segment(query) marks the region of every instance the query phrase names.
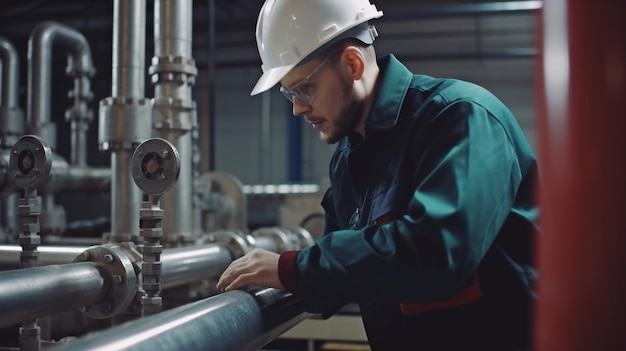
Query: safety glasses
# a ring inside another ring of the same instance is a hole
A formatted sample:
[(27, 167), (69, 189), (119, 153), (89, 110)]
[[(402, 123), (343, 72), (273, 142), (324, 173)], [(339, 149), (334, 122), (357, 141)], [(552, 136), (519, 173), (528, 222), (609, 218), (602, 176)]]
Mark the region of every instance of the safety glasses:
[(293, 103), (295, 98), (297, 98), (306, 104), (311, 105), (317, 95), (317, 89), (315, 89), (315, 84), (309, 82), (314, 76), (325, 64), (331, 57), (327, 57), (307, 76), (290, 89), (288, 89), (282, 86), (280, 88), (281, 93), (290, 101)]

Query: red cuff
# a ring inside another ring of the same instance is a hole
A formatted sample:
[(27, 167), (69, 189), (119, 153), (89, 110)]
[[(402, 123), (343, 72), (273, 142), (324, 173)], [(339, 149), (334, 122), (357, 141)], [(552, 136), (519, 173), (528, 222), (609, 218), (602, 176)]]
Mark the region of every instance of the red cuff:
[(297, 254), (301, 251), (285, 251), (280, 254), (278, 265), (278, 273), (280, 281), (284, 288), (294, 294), (297, 294), (298, 290), (297, 282), (296, 267), (296, 260)]

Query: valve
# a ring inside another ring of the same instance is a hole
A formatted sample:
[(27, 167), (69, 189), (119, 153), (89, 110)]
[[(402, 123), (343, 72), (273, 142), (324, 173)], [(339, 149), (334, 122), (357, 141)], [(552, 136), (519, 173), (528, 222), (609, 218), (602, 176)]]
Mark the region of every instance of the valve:
[(161, 286), (160, 282), (161, 266), (160, 258), (163, 248), (159, 240), (163, 237), (162, 222), (165, 213), (159, 206), (160, 196), (171, 189), (175, 184), (178, 178), (180, 170), (180, 159), (177, 149), (166, 140), (158, 138), (151, 138), (141, 143), (134, 152), (131, 161), (131, 173), (136, 184), (142, 191), (148, 195), (148, 200), (143, 202), (140, 211), (140, 234), (143, 239), (142, 288), (144, 292), (141, 301), (143, 315), (158, 313), (162, 310), (162, 299), (160, 295)]
[[(12, 148), (9, 164), (9, 171), (18, 186), (24, 188), (24, 196), (18, 200), (18, 211), (20, 226), (19, 242), (22, 249), (20, 253), (20, 268), (38, 267), (39, 263), (37, 247), (41, 244), (41, 240), (38, 234), (40, 230), (39, 218), (41, 214), (42, 202), (41, 197), (37, 195), (37, 189), (48, 181), (52, 163), (52, 153), (50, 148), (45, 144), (41, 138), (33, 135), (27, 135), (19, 138)], [(36, 351), (40, 349), (41, 343), (41, 332), (36, 319), (29, 321), (25, 321), (20, 329), (20, 350)]]

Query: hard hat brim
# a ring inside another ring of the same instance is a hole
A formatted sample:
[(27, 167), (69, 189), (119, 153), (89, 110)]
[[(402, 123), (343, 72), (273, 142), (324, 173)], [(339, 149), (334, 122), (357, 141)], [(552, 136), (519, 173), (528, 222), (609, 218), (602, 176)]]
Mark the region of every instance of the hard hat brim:
[(252, 96), (256, 95), (265, 91), (271, 88), (279, 82), (284, 76), (288, 74), (291, 69), (297, 65), (297, 62), (295, 64), (277, 67), (271, 69), (263, 73), (257, 82), (250, 94)]

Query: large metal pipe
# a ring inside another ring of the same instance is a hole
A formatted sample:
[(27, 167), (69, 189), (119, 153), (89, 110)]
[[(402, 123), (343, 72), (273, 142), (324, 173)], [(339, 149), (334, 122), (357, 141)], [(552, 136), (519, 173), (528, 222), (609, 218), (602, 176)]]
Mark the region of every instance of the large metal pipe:
[(106, 295), (107, 285), (95, 262), (85, 262), (62, 265), (55, 265), (10, 271), (0, 273), (0, 327), (8, 326), (39, 317), (61, 312), (84, 306), (92, 305), (104, 299)]
[[(145, 96), (145, 54), (146, 4), (145, 0), (130, 1), (126, 0), (115, 0), (114, 6), (112, 89), (112, 98), (122, 97), (126, 99), (122, 105), (122, 113), (110, 122), (114, 125), (112, 136), (105, 142), (115, 141), (118, 145), (111, 145), (112, 184), (111, 195), (111, 212), (112, 216), (111, 235), (111, 241), (117, 242), (130, 241), (130, 238), (138, 236), (139, 230), (139, 213), (141, 205), (142, 193), (131, 178), (129, 168), (133, 150), (132, 144), (141, 141), (141, 135), (129, 135), (123, 129), (133, 124), (126, 125), (124, 119), (136, 118), (141, 119), (149, 116), (132, 116), (133, 108), (143, 106), (139, 103)], [(141, 132), (147, 136), (151, 134), (149, 130)]]
[(227, 267), (233, 259), (232, 255), (228, 249), (221, 245), (209, 244), (199, 246), (165, 249), (161, 256), (162, 267), (161, 270), (161, 283), (163, 289), (179, 286), (189, 283), (196, 282), (200, 279), (218, 277)]
[[(224, 246), (216, 244), (207, 244), (196, 246), (165, 249), (161, 255), (162, 268), (161, 281), (163, 288), (170, 288), (198, 281), (200, 279), (217, 277), (223, 272), (233, 259), (231, 252)], [(72, 247), (38, 246), (40, 266), (72, 263), (82, 252), (88, 249), (85, 247)], [(21, 246), (0, 245), (0, 269), (11, 270), (19, 268)], [(132, 255), (127, 255), (129, 260), (134, 261)]]
[[(37, 250), (39, 253), (39, 263), (41, 266), (54, 265), (58, 265), (73, 262), (76, 257), (86, 249), (85, 247), (38, 246)], [(20, 268), (20, 253), (22, 249), (20, 246), (0, 245), (0, 270), (11, 270)]]
[(154, 6), (154, 39), (155, 55), (153, 65), (150, 69), (155, 85), (154, 110), (153, 123), (160, 136), (174, 144), (181, 156), (181, 168), (177, 183), (172, 190), (161, 197), (161, 208), (168, 214), (163, 221), (163, 228), (166, 235), (163, 239), (164, 246), (175, 246), (182, 242), (193, 242), (194, 227), (192, 206), (193, 202), (193, 146), (191, 130), (196, 124), (196, 117), (191, 88), (194, 83), (197, 72), (192, 56), (192, 0), (156, 0)]
[(28, 42), (28, 60), (29, 68), (28, 72), (27, 121), (27, 132), (43, 137), (52, 149), (56, 149), (56, 135), (51, 127), (51, 118), (52, 54), (53, 44), (62, 44), (69, 52), (76, 70), (83, 72), (93, 72), (94, 68), (88, 43), (84, 36), (72, 28), (53, 22), (43, 22), (34, 29)]
[(256, 288), (249, 291), (239, 290), (221, 294), (160, 313), (156, 315), (129, 322), (102, 332), (98, 332), (77, 340), (51, 348), (51, 350), (90, 350), (94, 351), (115, 350), (153, 351), (157, 350), (216, 351), (238, 351), (257, 350), (309, 316), (303, 309), (302, 302), (289, 293), (281, 290), (265, 288)]
[(540, 62), (539, 99), (539, 123), (541, 139), (542, 217), (543, 234), (539, 237), (538, 263), (539, 275), (535, 349), (541, 351), (626, 350), (626, 298), (626, 286), (623, 281), (626, 276), (626, 218), (623, 211), (626, 198), (626, 149), (624, 107), (626, 92), (626, 1), (565, 0), (546, 0), (542, 17), (542, 49), (544, 54)]

